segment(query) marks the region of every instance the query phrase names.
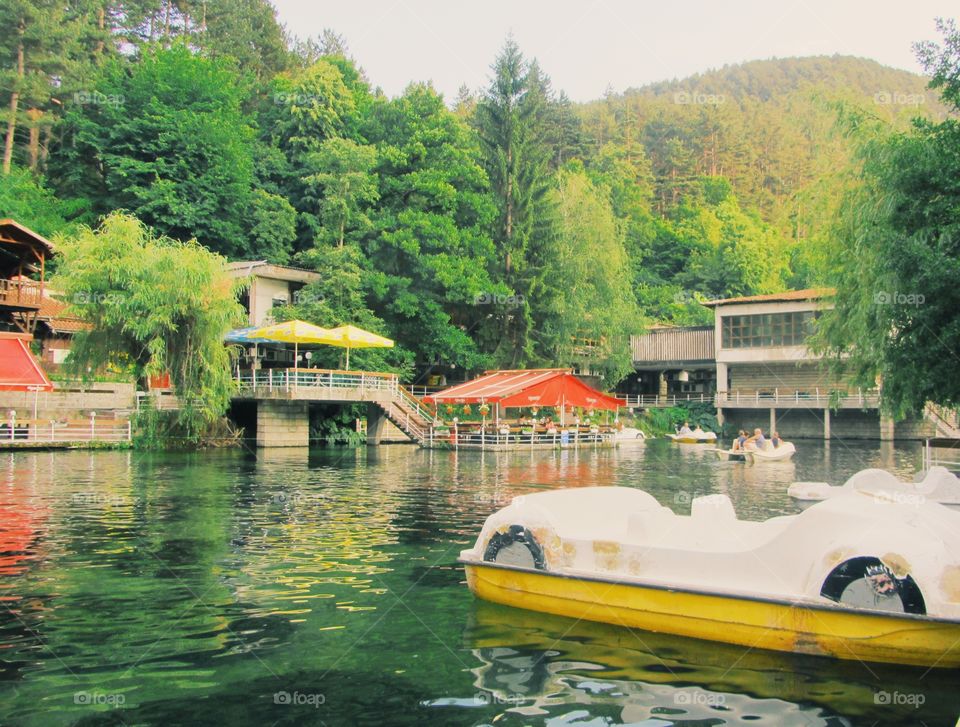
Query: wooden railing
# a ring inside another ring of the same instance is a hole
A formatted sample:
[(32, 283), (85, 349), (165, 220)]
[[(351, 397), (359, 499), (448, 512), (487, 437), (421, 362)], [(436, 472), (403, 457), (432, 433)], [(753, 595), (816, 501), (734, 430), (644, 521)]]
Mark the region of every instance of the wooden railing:
[(42, 301), (42, 289), (36, 281), (17, 281), (0, 278), (0, 305), (23, 307), (39, 308)]

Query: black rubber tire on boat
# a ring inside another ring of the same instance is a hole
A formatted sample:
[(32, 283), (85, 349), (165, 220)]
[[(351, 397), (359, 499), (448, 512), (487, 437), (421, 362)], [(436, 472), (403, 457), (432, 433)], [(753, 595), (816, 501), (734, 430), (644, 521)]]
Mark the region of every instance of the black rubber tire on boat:
[[(882, 561), (875, 557), (855, 557), (844, 562), (834, 568), (826, 578), (821, 588), (820, 595), (840, 604), (842, 595), (848, 586), (865, 576), (869, 566), (882, 566)], [(910, 575), (906, 575), (903, 579), (897, 579), (898, 590), (905, 613), (922, 615), (926, 614), (925, 600), (919, 587)]]
[(484, 561), (496, 563), (501, 552), (515, 544), (526, 548), (532, 558), (533, 566), (536, 570), (546, 570), (545, 556), (542, 548), (535, 538), (523, 525), (511, 525), (506, 532), (495, 533), (488, 542), (483, 557)]

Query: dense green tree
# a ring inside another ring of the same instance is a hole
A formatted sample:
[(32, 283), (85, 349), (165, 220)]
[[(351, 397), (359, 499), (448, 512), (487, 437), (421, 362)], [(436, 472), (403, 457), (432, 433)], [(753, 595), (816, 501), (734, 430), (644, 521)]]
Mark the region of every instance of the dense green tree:
[(349, 139), (335, 137), (323, 141), (317, 149), (306, 157), (306, 169), (311, 172), (303, 179), (309, 186), (317, 190), (315, 196), (319, 203), (317, 218), (320, 223), (318, 242), (322, 243), (331, 242), (342, 248), (348, 234), (361, 234), (369, 230), (372, 224), (367, 214), (369, 207), (379, 199), (377, 179), (374, 169), (376, 162), (376, 150), (373, 146), (359, 144)]
[(67, 221), (83, 211), (74, 204), (69, 204), (57, 198), (44, 184), (42, 178), (38, 178), (27, 170), (15, 166), (9, 175), (0, 176), (0, 217), (9, 217), (48, 237), (60, 232), (67, 231), (71, 225)]
[(363, 142), (357, 131), (360, 121), (357, 103), (358, 89), (348, 85), (340, 68), (325, 57), (306, 68), (274, 78), (259, 114), (261, 140), (265, 153), (261, 155), (257, 175), (261, 183), (286, 198), (298, 213), (296, 250), (307, 250), (324, 232), (320, 215), (325, 206), (322, 196), (324, 187), (309, 180), (327, 171), (317, 165), (317, 155), (330, 156), (330, 148), (323, 154), (320, 148), (329, 140), (346, 138), (358, 143)]
[(545, 78), (536, 66), (531, 67), (524, 59), (516, 43), (509, 39), (493, 65), (493, 79), (477, 106), (476, 119), (485, 169), (489, 178), (498, 213), (492, 236), (497, 247), (503, 282), (516, 294), (516, 304), (500, 314), (501, 338), (496, 355), (501, 362), (510, 366), (519, 366), (536, 358), (531, 308), (539, 276), (547, 273), (528, 266), (528, 259), (544, 246), (552, 234), (552, 214), (546, 197), (550, 185), (549, 164), (552, 152), (545, 138), (548, 91)]
[(272, 194), (262, 189), (255, 189), (251, 196), (251, 205), (248, 212), (249, 236), (248, 248), (254, 257), (278, 264), (289, 264), (293, 249), (293, 244), (296, 238), (296, 211), (286, 198), (276, 194)]
[(92, 200), (94, 213), (102, 214), (124, 208), (164, 235), (186, 240), (194, 237), (213, 250), (226, 254), (247, 255), (246, 231), (253, 178), (252, 152), (254, 139), (251, 124), (241, 107), (245, 91), (226, 62), (201, 58), (181, 44), (168, 49), (153, 48), (135, 63), (120, 57), (108, 62), (92, 96), (71, 104), (65, 121), (65, 142), (51, 161), (61, 194)]
[(57, 237), (57, 247), (62, 260), (52, 286), (63, 293), (72, 313), (92, 326), (76, 334), (69, 359), (71, 370), (84, 377), (106, 365), (132, 371), (144, 388), (147, 376), (169, 372), (181, 404), (179, 420), (193, 436), (225, 413), (233, 390), (229, 351), (223, 344), (223, 336), (245, 318), (237, 297), (236, 283), (226, 269), (226, 260), (196, 243), (153, 237), (144, 225), (131, 216), (117, 213), (108, 216), (98, 229), (82, 228), (75, 236)]
[(209, 57), (228, 57), (236, 60), (243, 71), (252, 74), (260, 81), (269, 80), (273, 75), (287, 69), (291, 62), (291, 56), (287, 48), (283, 30), (276, 17), (276, 10), (268, 0), (203, 0), (200, 9), (201, 24), (195, 34), (194, 43)]
[[(928, 401), (956, 407), (960, 404), (960, 380), (955, 376), (960, 340), (960, 187), (960, 124), (955, 117), (936, 123), (919, 119), (910, 132), (897, 131), (862, 114), (850, 120), (860, 141), (859, 156), (862, 183), (845, 197), (835, 229), (835, 249), (831, 259), (831, 281), (836, 287), (835, 307), (823, 316), (820, 334), (822, 348), (833, 355), (836, 368), (854, 374), (860, 382), (871, 386), (879, 375), (884, 408), (897, 415), (919, 412)], [(960, 112), (960, 33), (952, 22), (940, 22), (945, 45), (921, 44), (920, 57), (945, 99)]]
[(83, 74), (79, 68), (85, 60), (85, 42), (91, 39), (85, 31), (92, 27), (89, 3), (80, 2), (75, 5), (57, 0), (2, 0), (0, 6), (0, 53), (0, 88), (8, 93), (2, 167), (3, 174), (9, 173), (15, 157), (18, 136), (23, 137), (22, 163), (37, 168), (41, 155), (41, 133), (48, 139), (52, 120), (51, 109), (64, 100), (54, 98), (75, 91), (77, 78)]
[(605, 190), (595, 187), (578, 162), (561, 172), (551, 193), (558, 216), (558, 233), (553, 239), (543, 262), (550, 270), (539, 289), (539, 299), (534, 311), (539, 348), (543, 351), (547, 362), (572, 366), (601, 373), (606, 384), (614, 385), (632, 369), (628, 336), (642, 330), (631, 282), (631, 271), (623, 239), (623, 230), (614, 214)]
[(509, 300), (510, 289), (491, 280), (489, 267), (495, 253), (488, 229), (495, 213), (475, 139), (464, 122), (445, 107), (442, 97), (427, 85), (411, 85), (400, 98), (376, 107), (367, 125), (367, 135), (378, 145), (380, 196), (375, 223), (378, 232), (364, 243), (373, 264), (371, 291), (374, 303), (399, 337), (418, 353), (422, 363), (446, 362), (474, 371), (493, 363), (483, 352), (486, 336), (495, 334), (485, 325), (493, 311)]

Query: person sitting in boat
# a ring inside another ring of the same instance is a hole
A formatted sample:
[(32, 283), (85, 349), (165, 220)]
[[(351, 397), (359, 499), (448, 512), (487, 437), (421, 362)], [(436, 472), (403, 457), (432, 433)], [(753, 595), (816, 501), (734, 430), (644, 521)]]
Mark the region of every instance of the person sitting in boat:
[(742, 451), (747, 440), (747, 435), (744, 429), (739, 430), (737, 438), (734, 440), (732, 449), (735, 451)]
[(756, 449), (760, 450), (765, 449), (766, 441), (760, 428), (756, 428), (753, 435), (747, 439), (744, 445), (744, 449), (751, 446)]
[(701, 438), (705, 437), (705, 433), (706, 434), (699, 424), (693, 431), (692, 434), (694, 437)]
[(679, 435), (684, 436), (692, 435), (693, 433), (689, 426), (689, 423), (685, 421), (683, 425), (680, 428), (678, 432)]
[(773, 431), (771, 437), (771, 443), (774, 448), (778, 448), (782, 441), (777, 431)]

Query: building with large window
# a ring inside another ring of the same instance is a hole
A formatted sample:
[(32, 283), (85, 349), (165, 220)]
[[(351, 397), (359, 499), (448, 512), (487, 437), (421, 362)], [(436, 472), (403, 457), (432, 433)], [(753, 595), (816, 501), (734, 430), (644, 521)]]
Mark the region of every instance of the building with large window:
[(831, 306), (832, 290), (810, 289), (782, 293), (722, 299), (704, 303), (715, 312), (713, 327), (657, 328), (631, 340), (636, 373), (621, 393), (632, 395), (639, 406), (673, 405), (678, 399), (713, 400), (721, 421), (726, 420), (733, 428), (778, 430), (787, 437), (912, 438), (932, 435), (936, 427), (925, 421), (894, 423), (879, 413), (879, 389), (863, 389), (833, 375), (809, 343), (821, 313)]

